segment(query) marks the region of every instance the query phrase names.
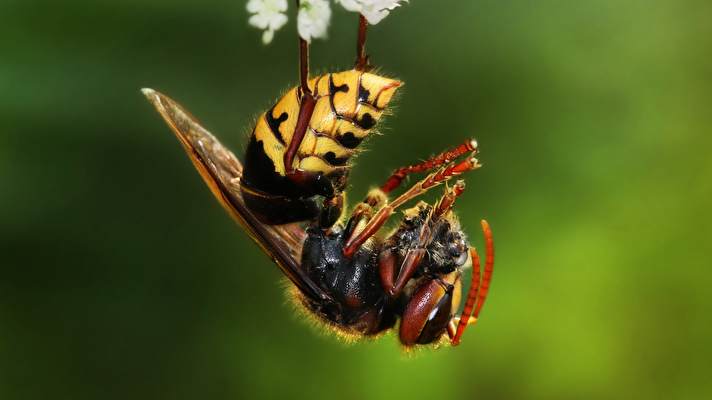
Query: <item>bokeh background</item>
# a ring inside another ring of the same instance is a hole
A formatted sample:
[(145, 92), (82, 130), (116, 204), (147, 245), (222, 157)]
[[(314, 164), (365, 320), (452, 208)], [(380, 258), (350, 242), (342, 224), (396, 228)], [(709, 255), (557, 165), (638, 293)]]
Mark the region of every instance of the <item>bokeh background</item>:
[[(482, 245), (477, 221), (488, 217), (495, 231), (498, 256), (491, 296), (475, 329), (468, 332), (460, 348), (404, 354), (393, 335), (349, 346), (311, 328), (286, 303), (279, 272), (213, 200), (166, 126), (138, 90), (147, 86), (166, 92), (186, 106), (239, 154), (254, 117), (297, 81), (294, 18), (267, 47), (260, 43), (260, 32), (248, 26), (243, 1), (151, 0), (75, 1), (1, 0), (0, 13), (0, 399), (237, 399), (241, 398), (376, 399), (571, 399), (630, 398), (699, 399), (712, 395), (711, 293), (712, 106), (712, 2), (704, 0), (474, 1), (413, 1), (371, 30), (368, 51), (382, 71), (406, 81), (395, 112), (353, 170), (351, 198), (356, 199), (395, 168), (474, 135), (479, 139), (484, 168), (472, 174), (458, 211), (474, 243)], [(336, 9), (328, 41), (315, 41), (312, 60), (315, 71), (347, 69), (354, 58), (355, 16)]]

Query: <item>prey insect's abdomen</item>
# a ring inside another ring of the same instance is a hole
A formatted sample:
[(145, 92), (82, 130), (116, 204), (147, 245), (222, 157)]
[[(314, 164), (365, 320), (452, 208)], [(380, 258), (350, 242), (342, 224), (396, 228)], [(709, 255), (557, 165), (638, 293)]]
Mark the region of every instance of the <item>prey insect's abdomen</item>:
[[(301, 138), (290, 165), (285, 165), (287, 152), (294, 139), (302, 103), (303, 92), (298, 87), (290, 89), (275, 105), (260, 116), (250, 138), (245, 156), (245, 170), (243, 180), (246, 199), (266, 223), (283, 223), (314, 219), (320, 208), (312, 197), (316, 195), (334, 197), (343, 190), (350, 167), (349, 159), (357, 153), (360, 144), (373, 130), (401, 82), (362, 71), (350, 70), (342, 72), (325, 74), (311, 79), (309, 85), (314, 104), (306, 130)], [(296, 171), (309, 178), (302, 181), (289, 175), (291, 171)], [(272, 206), (267, 209), (267, 202)]]

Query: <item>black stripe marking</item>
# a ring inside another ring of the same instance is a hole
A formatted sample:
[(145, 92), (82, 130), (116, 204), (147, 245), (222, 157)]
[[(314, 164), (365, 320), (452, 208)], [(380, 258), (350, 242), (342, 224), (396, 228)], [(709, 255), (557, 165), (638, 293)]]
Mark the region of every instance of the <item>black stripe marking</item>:
[(334, 166), (341, 166), (346, 165), (347, 161), (348, 161), (349, 157), (345, 157), (337, 158), (334, 152), (330, 151), (329, 151), (322, 157), (325, 161)]
[(275, 163), (265, 151), (263, 142), (256, 139), (255, 135), (252, 135), (248, 144), (245, 154), (245, 160), (242, 180), (247, 186), (273, 195), (298, 196), (299, 194), (294, 185), (291, 185), (285, 177), (276, 172)]
[(361, 143), (362, 139), (356, 137), (353, 132), (349, 131), (337, 137), (337, 142), (346, 148), (351, 149), (355, 149)]
[(333, 74), (329, 74), (329, 85), (330, 95), (333, 96), (337, 93), (339, 92), (343, 92), (348, 93), (349, 89), (349, 85), (345, 83), (341, 85), (337, 86), (334, 83), (333, 78)]
[(286, 145), (284, 140), (279, 130), (279, 126), (288, 119), (288, 112), (282, 112), (279, 117), (275, 119), (273, 115), (274, 106), (265, 113), (266, 121), (272, 133), (275, 137), (282, 145)]
[(355, 121), (358, 126), (366, 130), (370, 130), (372, 128), (376, 125), (376, 121), (370, 113), (364, 113), (360, 120)]
[(376, 97), (373, 103), (368, 101), (371, 94), (371, 92), (363, 86), (362, 81), (363, 74), (360, 74), (358, 82), (359, 82), (358, 95), (358, 102), (359, 104), (368, 106), (379, 112), (385, 109), (377, 106), (378, 101), (383, 90), (380, 91)]
[(336, 93), (340, 92), (344, 92), (348, 93), (349, 89), (348, 84), (343, 84), (339, 86), (335, 86), (333, 79), (333, 74), (329, 74), (329, 97), (331, 109), (334, 114), (339, 118), (343, 118), (336, 110), (334, 102), (334, 98)]
[(368, 99), (370, 96), (370, 91), (363, 86), (362, 81), (362, 76), (364, 75), (360, 74), (358, 80), (359, 84), (358, 93), (358, 102), (360, 103), (369, 104)]
[(322, 75), (318, 77), (314, 84), (313, 94), (317, 99), (320, 98), (325, 95), (328, 95), (328, 93), (326, 94), (320, 94), (318, 91), (320, 82), (324, 75)]

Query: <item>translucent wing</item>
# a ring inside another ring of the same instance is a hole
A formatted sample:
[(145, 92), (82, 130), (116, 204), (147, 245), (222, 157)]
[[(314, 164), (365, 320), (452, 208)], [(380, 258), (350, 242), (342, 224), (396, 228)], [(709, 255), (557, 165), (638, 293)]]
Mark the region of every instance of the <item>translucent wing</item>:
[(297, 224), (276, 226), (261, 224), (245, 205), (240, 189), (240, 182), (243, 168), (241, 163), (230, 150), (226, 148), (189, 113), (169, 97), (151, 89), (142, 89), (143, 93), (159, 112), (181, 143), (188, 156), (215, 197), (233, 218), (244, 227), (250, 236), (279, 267), (288, 278), (307, 296), (315, 300), (330, 300), (328, 296), (300, 269), (301, 248), (306, 233)]

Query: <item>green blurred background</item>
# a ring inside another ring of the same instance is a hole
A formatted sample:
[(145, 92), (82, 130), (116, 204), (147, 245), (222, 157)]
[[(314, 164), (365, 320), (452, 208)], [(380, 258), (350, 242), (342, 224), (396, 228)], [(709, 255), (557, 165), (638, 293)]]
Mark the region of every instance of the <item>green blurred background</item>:
[[(243, 1), (147, 0), (46, 1), (0, 0), (0, 399), (232, 399), (243, 398), (374, 399), (516, 399), (649, 398), (700, 399), (712, 394), (710, 234), (712, 185), (711, 129), (712, 3), (707, 0), (592, 1), (413, 1), (372, 29), (368, 49), (375, 64), (406, 82), (394, 116), (388, 119), (382, 136), (371, 139), (352, 176), (352, 201), (395, 168), (474, 135), (479, 139), (484, 168), (472, 174), (458, 211), (475, 245), (482, 243), (477, 221), (486, 216), (495, 231), (498, 259), (490, 298), (478, 326), (467, 333), (462, 346), (405, 355), (393, 335), (349, 346), (311, 329), (286, 303), (279, 272), (213, 200), (166, 126), (138, 90), (148, 85), (178, 99), (239, 154), (254, 117), (297, 80), (294, 20), (263, 47), (258, 30), (248, 27)], [(335, 9), (329, 40), (313, 44), (313, 68), (320, 72), (349, 68), (354, 57), (355, 16)]]

